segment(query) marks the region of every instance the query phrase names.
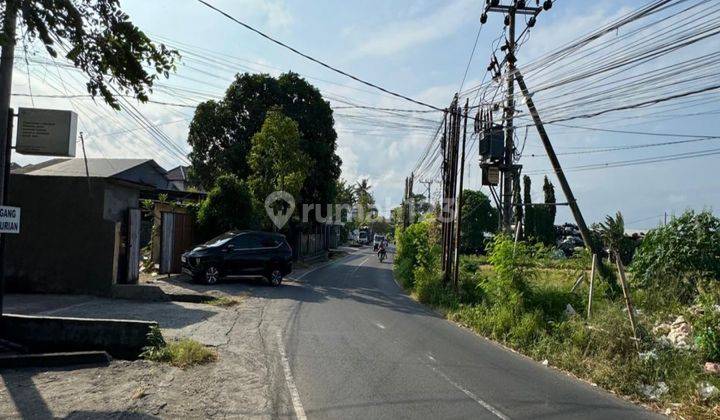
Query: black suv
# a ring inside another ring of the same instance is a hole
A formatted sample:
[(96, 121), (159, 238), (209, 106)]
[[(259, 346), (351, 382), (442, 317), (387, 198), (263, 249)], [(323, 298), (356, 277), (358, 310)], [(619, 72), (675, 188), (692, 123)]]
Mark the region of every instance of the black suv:
[(243, 276), (261, 276), (266, 278), (272, 286), (280, 286), (283, 277), (292, 271), (292, 251), (284, 235), (273, 233), (254, 231), (231, 231), (214, 238), (188, 252), (184, 253), (181, 257), (183, 272), (191, 275), (194, 280), (208, 284), (216, 284), (222, 277)]

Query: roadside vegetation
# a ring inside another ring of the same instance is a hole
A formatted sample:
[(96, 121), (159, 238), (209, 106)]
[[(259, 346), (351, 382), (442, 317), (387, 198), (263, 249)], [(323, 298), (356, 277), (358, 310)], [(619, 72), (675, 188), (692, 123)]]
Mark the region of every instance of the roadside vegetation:
[[(583, 272), (588, 279), (591, 262), (589, 253), (581, 252), (570, 258), (561, 257), (557, 250), (541, 244), (514, 241), (507, 236), (497, 235), (489, 245), (487, 255), (462, 257), (458, 288), (444, 282), (440, 266), (439, 225), (432, 216), (395, 233), (398, 247), (394, 266), (397, 279), (420, 301), (434, 307), (452, 320), (535, 359), (570, 372), (597, 385), (670, 414), (693, 417), (720, 416), (720, 374), (712, 372), (720, 361), (720, 222), (708, 212), (698, 213), (688, 212), (663, 226), (649, 232), (632, 259), (628, 276), (637, 324), (638, 344), (634, 339), (622, 293), (616, 282), (615, 262), (603, 260), (596, 276), (591, 318), (587, 317), (588, 285), (583, 283), (571, 293), (574, 282)], [(622, 227), (622, 218), (609, 218)], [(618, 226), (610, 225), (610, 231), (617, 232)], [(605, 240), (612, 240), (606, 235), (598, 235)]]
[(183, 369), (216, 361), (218, 357), (217, 353), (213, 350), (194, 340), (189, 339), (173, 340), (167, 343), (164, 339), (159, 328), (156, 327), (151, 330), (148, 335), (149, 346), (145, 347), (140, 357), (152, 361), (166, 363)]

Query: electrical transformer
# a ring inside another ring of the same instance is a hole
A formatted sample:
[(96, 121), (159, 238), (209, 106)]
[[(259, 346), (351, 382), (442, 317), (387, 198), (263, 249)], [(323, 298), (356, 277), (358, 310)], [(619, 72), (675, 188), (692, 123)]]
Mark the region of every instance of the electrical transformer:
[(482, 131), (479, 142), (479, 153), (482, 161), (488, 161), (493, 162), (502, 160), (504, 153), (504, 133), (502, 125), (493, 125), (493, 126)]

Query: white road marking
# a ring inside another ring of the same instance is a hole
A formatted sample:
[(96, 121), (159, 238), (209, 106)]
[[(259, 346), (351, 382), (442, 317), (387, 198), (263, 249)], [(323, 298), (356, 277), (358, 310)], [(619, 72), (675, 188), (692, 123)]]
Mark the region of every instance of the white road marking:
[(369, 260), (369, 257), (364, 260), (357, 266), (356, 267), (352, 272), (350, 276), (354, 276), (357, 271)]
[(281, 333), (278, 331), (277, 335), (279, 352), (280, 352), (281, 362), (283, 366), (284, 374), (287, 386), (290, 393), (293, 406), (296, 416), (300, 420), (307, 420), (300, 398), (299, 393), (293, 378), (288, 359), (283, 346)]
[(375, 325), (379, 328), (384, 330), (385, 329), (387, 328), (382, 324), (380, 323), (375, 323)]
[[(462, 392), (470, 398), (497, 417), (504, 420), (510, 420), (510, 418), (494, 407), (483, 400), (473, 393), (454, 381), (443, 372), (434, 366), (428, 364), (427, 366), (429, 367), (449, 383)], [(428, 357), (433, 358), (429, 354)]]

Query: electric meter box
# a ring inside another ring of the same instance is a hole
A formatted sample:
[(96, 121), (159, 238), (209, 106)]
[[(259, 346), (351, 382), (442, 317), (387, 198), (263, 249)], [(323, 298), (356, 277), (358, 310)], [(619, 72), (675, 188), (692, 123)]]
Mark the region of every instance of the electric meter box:
[(504, 155), (504, 137), (503, 126), (497, 125), (485, 130), (481, 133), (481, 137), (479, 141), (479, 153), (482, 159), (486, 161), (496, 161), (502, 159)]
[(499, 185), (500, 179), (500, 173), (499, 168), (495, 166), (490, 166), (485, 165), (481, 166), (482, 172), (482, 186), (495, 186)]
[(75, 157), (76, 153), (77, 121), (77, 113), (66, 110), (59, 110), (28, 108), (19, 108), (16, 144), (16, 151), (21, 154), (32, 155)]

